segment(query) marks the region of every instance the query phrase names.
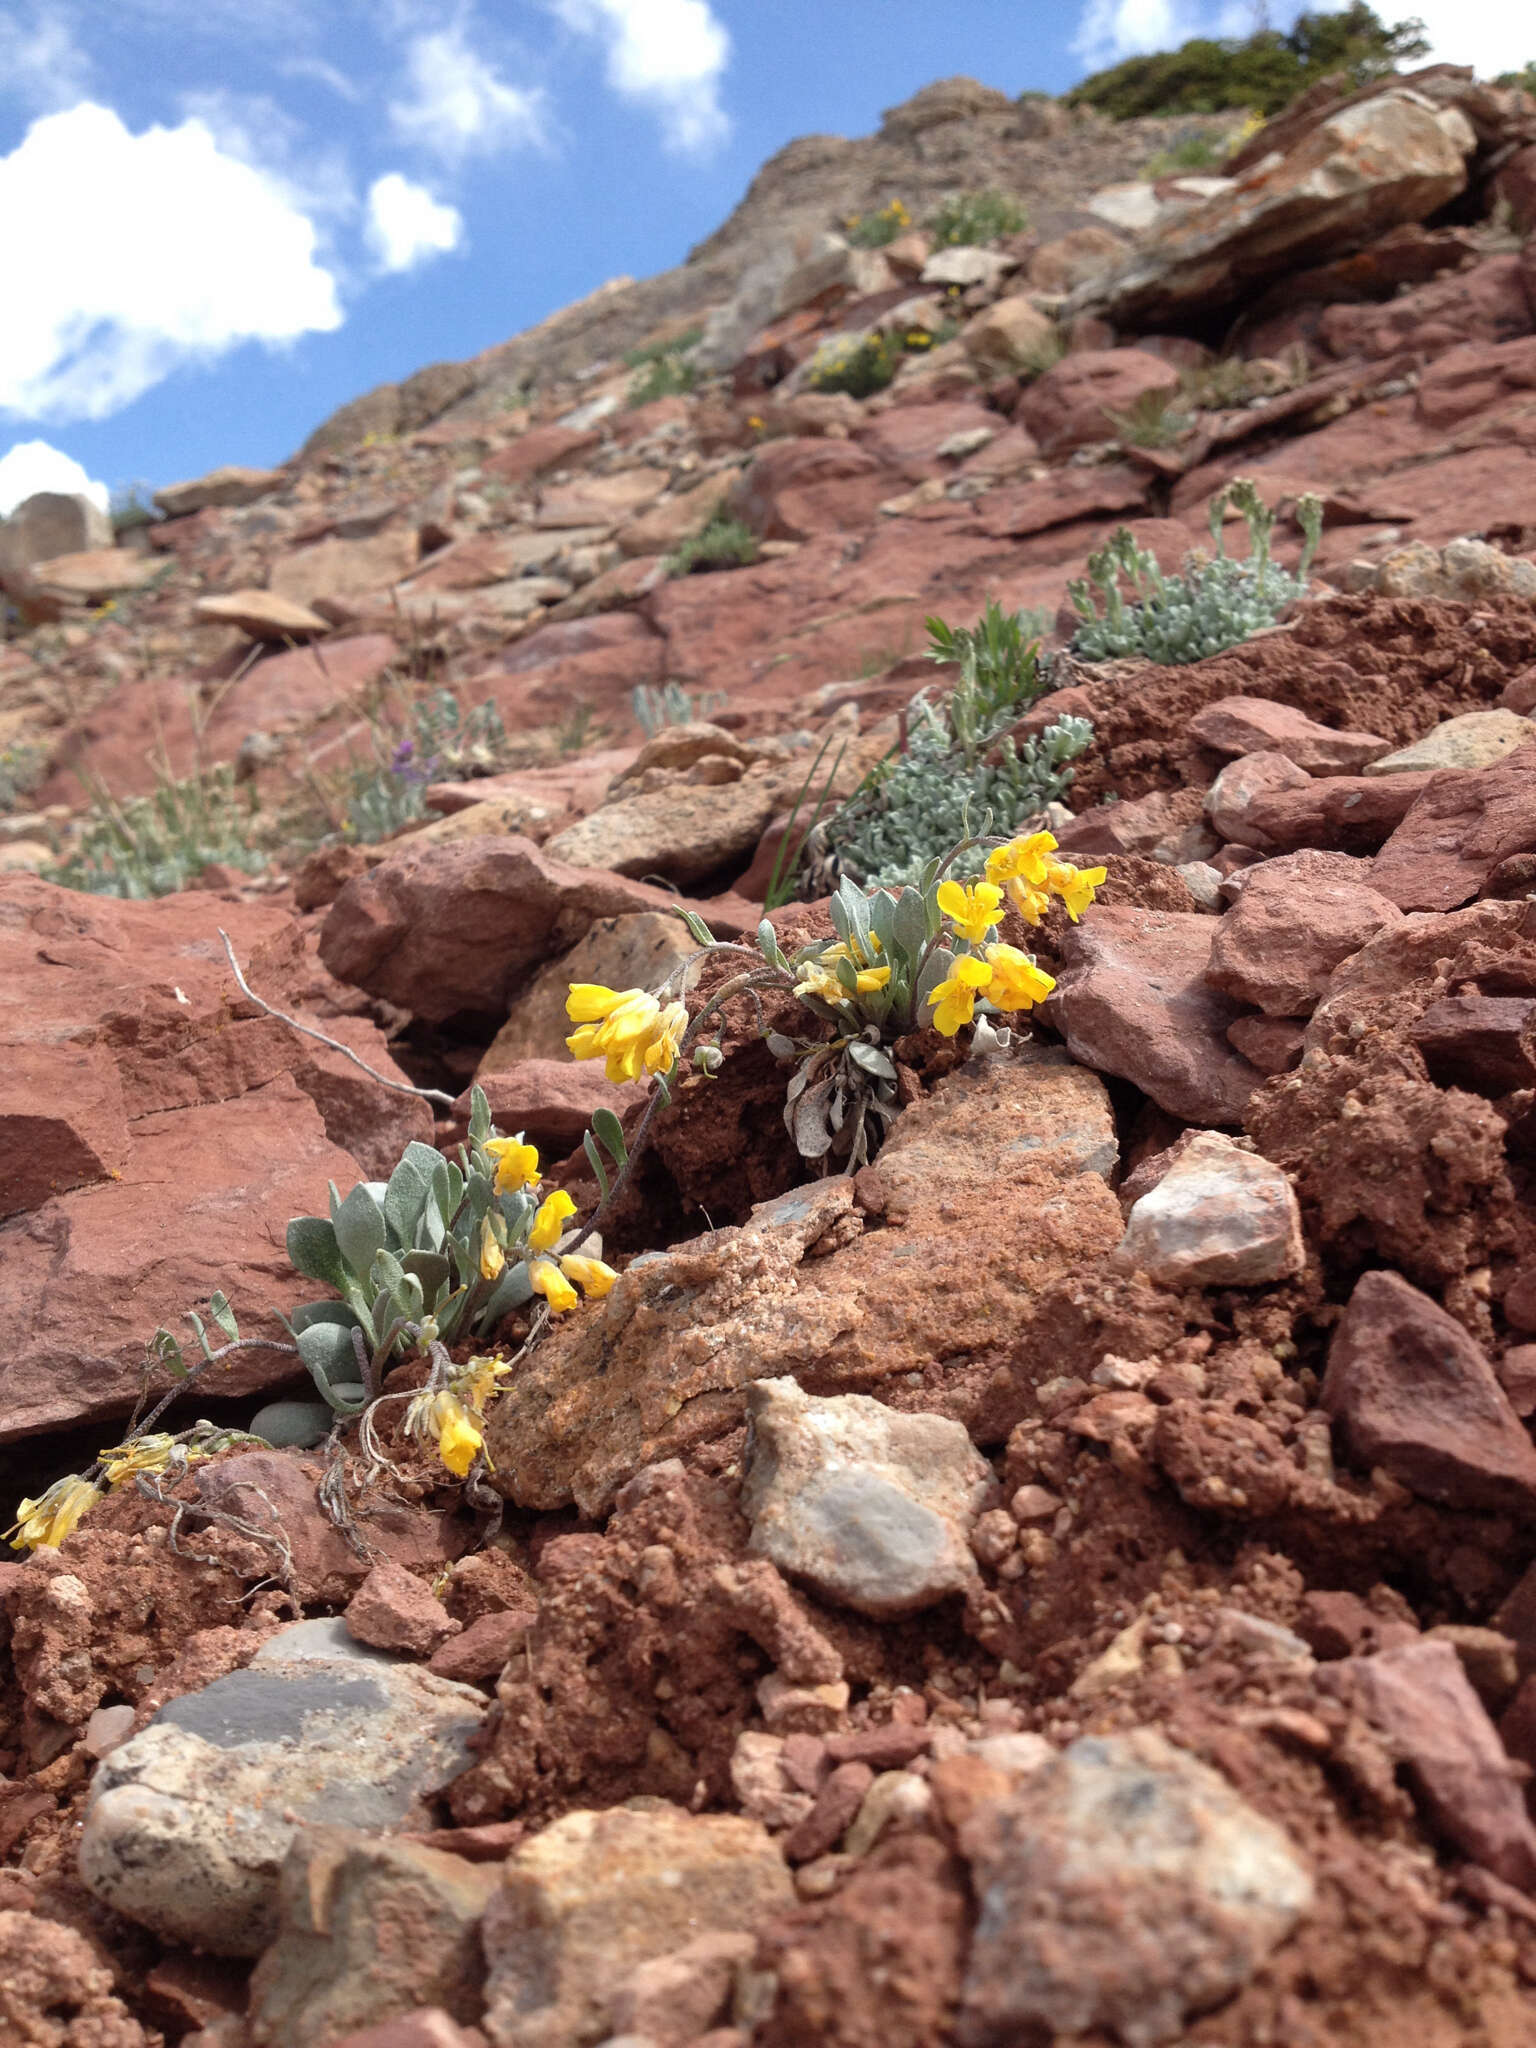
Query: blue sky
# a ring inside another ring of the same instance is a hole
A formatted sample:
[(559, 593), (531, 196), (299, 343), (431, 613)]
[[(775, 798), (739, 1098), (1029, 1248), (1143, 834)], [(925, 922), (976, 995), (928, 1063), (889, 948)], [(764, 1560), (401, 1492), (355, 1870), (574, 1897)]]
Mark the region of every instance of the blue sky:
[[(0, 511), (32, 488), (96, 485), (161, 484), (226, 462), (276, 463), (339, 403), (430, 362), (475, 354), (619, 274), (644, 275), (675, 263), (727, 215), (763, 159), (797, 134), (871, 132), (885, 109), (937, 77), (964, 72), (1005, 90), (1061, 90), (1094, 66), (1201, 32), (1245, 32), (1257, 10), (1240, 0), (666, 0), (20, 0), (0, 0), (0, 203), (7, 286), (0, 328)], [(1508, 0), (1405, 0), (1428, 24), (1439, 55), (1499, 70), (1536, 54)]]

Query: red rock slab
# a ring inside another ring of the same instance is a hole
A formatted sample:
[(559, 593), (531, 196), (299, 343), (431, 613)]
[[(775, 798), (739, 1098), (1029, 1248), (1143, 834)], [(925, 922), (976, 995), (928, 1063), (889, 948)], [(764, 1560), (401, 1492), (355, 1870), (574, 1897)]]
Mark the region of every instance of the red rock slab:
[(1015, 417), (1036, 440), (1044, 454), (1057, 457), (1087, 444), (1117, 438), (1118, 428), (1112, 415), (1129, 411), (1149, 393), (1175, 393), (1181, 376), (1176, 367), (1136, 347), (1083, 351), (1069, 355), (1031, 383), (1022, 394)]
[(1417, 399), (1420, 416), (1431, 426), (1443, 430), (1457, 425), (1478, 413), (1493, 410), (1514, 397), (1536, 390), (1536, 336), (1528, 334), (1519, 339), (1500, 342), (1478, 342), (1456, 347), (1430, 360), (1422, 371)]
[(1522, 281), (1518, 255), (1494, 256), (1452, 276), (1423, 284), (1381, 304), (1334, 304), (1323, 313), (1318, 330), (1323, 343), (1336, 356), (1386, 357), (1406, 348), (1418, 350), (1427, 362), (1465, 343), (1502, 343), (1530, 333), (1534, 322)]
[(1331, 1340), (1321, 1403), (1338, 1424), (1352, 1457), (1362, 1466), (1377, 1467), (1419, 1496), (1453, 1508), (1536, 1515), (1536, 1449), (1480, 1347), (1446, 1311), (1396, 1273), (1380, 1269), (1361, 1276)]
[(1126, 462), (1089, 468), (1063, 470), (1033, 482), (988, 495), (979, 514), (980, 529), (993, 539), (1022, 537), (1083, 518), (1142, 507), (1151, 488), (1151, 477)]
[[(1379, 852), (1372, 874), (1372, 886), (1406, 910), (1450, 910), (1474, 898), (1494, 868), (1511, 856), (1536, 849), (1536, 746), (1524, 746), (1486, 769), (1441, 772), (1431, 777)], [(1406, 778), (1382, 777), (1372, 779), (1387, 783)]]
[[(596, 1110), (605, 1106), (619, 1116), (646, 1100), (648, 1089), (637, 1082), (614, 1087), (606, 1081), (601, 1062), (582, 1063), (567, 1059), (525, 1059), (500, 1072), (481, 1073), (476, 1080), (488, 1097), (497, 1128), (507, 1133), (520, 1131), (548, 1158), (562, 1158), (580, 1144)], [(455, 1115), (468, 1119), (469, 1099), (468, 1090), (455, 1105)]]
[[(680, 900), (658, 888), (604, 871), (572, 867), (548, 857), (531, 840), (511, 835), (413, 847), (410, 842), (377, 867), (347, 883), (334, 902), (321, 929), (320, 955), (328, 970), (338, 978), (438, 1021), (463, 1012), (505, 1013), (529, 969), (571, 947), (600, 918), (646, 909), (673, 910)], [(713, 905), (717, 925), (733, 922), (724, 898)], [(757, 907), (742, 906), (744, 915), (756, 922)], [(689, 902), (708, 919), (712, 906)]]
[(1081, 1064), (1131, 1081), (1167, 1112), (1198, 1126), (1240, 1125), (1250, 1095), (1264, 1077), (1231, 1046), (1225, 1033), (1242, 1008), (1206, 981), (1216, 920), (1193, 913), (1147, 911), (1127, 906), (1099, 906), (1091, 909), (1064, 942), (1056, 987), (1042, 1013)]
[(1202, 746), (1227, 756), (1243, 756), (1262, 751), (1282, 754), (1310, 776), (1325, 776), (1358, 773), (1365, 765), (1391, 750), (1391, 742), (1375, 734), (1338, 731), (1316, 721), (1295, 707), (1259, 697), (1231, 696), (1207, 705), (1190, 720), (1186, 731)]
[(939, 450), (952, 436), (982, 428), (995, 436), (1004, 425), (1000, 415), (972, 401), (940, 401), (935, 403), (898, 405), (860, 425), (854, 437), (858, 444), (909, 482), (956, 474), (958, 463), (954, 457), (940, 457)]
[(805, 540), (814, 534), (854, 530), (872, 524), (878, 503), (893, 491), (893, 473), (872, 452), (849, 441), (814, 438), (782, 440), (765, 445), (732, 491), (727, 508), (763, 540)]
[(1430, 1005), (1412, 1026), (1411, 1036), (1435, 1081), (1442, 1087), (1456, 1087), (1498, 1097), (1536, 1084), (1536, 996), (1473, 994), (1450, 996)]
[[(1310, 786), (1276, 789), (1256, 794), (1245, 815), (1245, 826), (1274, 852), (1293, 852), (1307, 847), (1356, 855), (1373, 853), (1387, 841), (1433, 778), (1432, 771), (1377, 777), (1337, 776), (1312, 780)], [(1372, 874), (1372, 885), (1405, 908), (1426, 906), (1405, 905)]]
[[(222, 1288), (235, 1307), (243, 1335), (281, 1335), (267, 1304), (296, 1302), (304, 1289), (284, 1250), (286, 1225), (296, 1213), (325, 1213), (328, 1179), (346, 1187), (358, 1178), (353, 1158), (328, 1141), (314, 1105), (287, 1074), (232, 1100), (137, 1119), (133, 1127), (133, 1149), (120, 1178), (77, 1189), (0, 1225), (0, 1313), (8, 1338), (0, 1356), (0, 1441), (129, 1412), (141, 1389), (145, 1342), (159, 1324), (180, 1325), (181, 1314)], [(244, 1396), (293, 1378), (295, 1360), (279, 1353), (254, 1350), (234, 1354), (213, 1382), (221, 1398)]]
[(1416, 1796), (1435, 1825), (1465, 1857), (1525, 1891), (1536, 1889), (1536, 1832), (1505, 1748), (1450, 1642), (1425, 1640), (1326, 1667), (1319, 1679), (1351, 1702), (1389, 1739), (1393, 1753), (1405, 1765)]
[(571, 465), (601, 445), (601, 432), (550, 425), (529, 430), (504, 448), (487, 457), (481, 465), (484, 476), (502, 484), (516, 486), (554, 469)]
[(122, 1085), (116, 1064), (107, 1049), (91, 1043), (26, 1043), (8, 1046), (0, 1066), (0, 1219), (38, 1206), (55, 1194), (110, 1178), (124, 1166), (131, 1148)]
[(1359, 864), (1345, 856), (1308, 850), (1272, 859), (1247, 870), (1240, 895), (1219, 922), (1212, 947), (1208, 977), (1213, 987), (1276, 1018), (1306, 1018), (1316, 1007), (1338, 965), (1368, 942), (1385, 925), (1401, 922), (1402, 914), (1392, 902), (1369, 886)]

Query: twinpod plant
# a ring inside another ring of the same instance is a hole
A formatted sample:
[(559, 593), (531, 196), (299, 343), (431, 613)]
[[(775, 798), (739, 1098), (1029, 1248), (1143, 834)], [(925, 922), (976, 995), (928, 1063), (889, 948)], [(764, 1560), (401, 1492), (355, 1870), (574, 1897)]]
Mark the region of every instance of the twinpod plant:
[(803, 1035), (764, 1029), (768, 1050), (793, 1069), (786, 1089), (785, 1123), (802, 1157), (822, 1171), (855, 1170), (873, 1157), (898, 1109), (895, 1042), (928, 1022), (948, 1038), (981, 1019), (1022, 1014), (1049, 995), (1055, 983), (1028, 952), (995, 936), (1010, 903), (1027, 925), (1038, 925), (1055, 899), (1075, 922), (1105, 878), (1105, 868), (1080, 869), (1057, 857), (1057, 841), (1047, 831), (992, 844), (980, 874), (963, 881), (949, 871), (986, 842), (968, 838), (926, 867), (916, 887), (866, 890), (845, 879), (828, 903), (835, 937), (785, 953), (770, 920), (759, 925), (756, 948), (714, 941), (696, 914), (679, 912), (705, 951), (739, 954), (755, 964), (716, 989), (693, 1020), (669, 991), (693, 963), (684, 961), (657, 993), (573, 985), (566, 1006), (578, 1029), (566, 1042), (577, 1058), (605, 1058), (610, 1082), (654, 1078), (659, 1085), (629, 1151), (636, 1157), (679, 1069), (688, 1061), (710, 1074), (724, 1059), (717, 1028), (711, 1044), (704, 1035), (721, 1007), (731, 996), (772, 988), (789, 991), (819, 1028)]
[[(331, 1184), (329, 1217), (298, 1217), (287, 1226), (287, 1253), (299, 1273), (333, 1287), (341, 1299), (309, 1302), (284, 1319), (322, 1399), (339, 1415), (356, 1415), (377, 1397), (382, 1373), (393, 1357), (485, 1334), (512, 1310), (541, 1295), (555, 1314), (576, 1306), (578, 1288), (596, 1296), (606, 1292), (616, 1275), (598, 1259), (565, 1259), (575, 1204), (563, 1189), (541, 1196), (538, 1150), (522, 1138), (497, 1135), (484, 1090), (472, 1089), (468, 1140), (454, 1161), (422, 1142), (409, 1144), (388, 1182), (360, 1182), (343, 1199)], [(622, 1160), (622, 1139), (612, 1112), (598, 1112), (598, 1137)]]

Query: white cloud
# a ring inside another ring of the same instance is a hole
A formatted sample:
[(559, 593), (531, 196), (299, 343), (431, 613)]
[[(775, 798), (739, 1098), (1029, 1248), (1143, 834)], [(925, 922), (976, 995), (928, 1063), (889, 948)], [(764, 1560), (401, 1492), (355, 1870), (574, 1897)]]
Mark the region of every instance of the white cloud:
[[(1174, 48), (1196, 35), (1243, 37), (1252, 32), (1257, 14), (1246, 0), (1127, 0), (1085, 0), (1072, 49), (1091, 69), (1105, 67), (1133, 55)], [(1432, 51), (1421, 62), (1452, 62), (1473, 66), (1481, 77), (1523, 67), (1536, 45), (1523, 8), (1479, 0), (1414, 0), (1403, 10), (1422, 20)], [(1287, 30), (1300, 8), (1286, 7), (1274, 19), (1274, 26)], [(1341, 11), (1350, 0), (1309, 0), (1319, 11)], [(1378, 9), (1384, 20), (1396, 20), (1399, 9)], [(604, 5), (621, 5), (623, 0), (601, 0)]]
[(407, 52), (408, 94), (390, 104), (391, 121), (400, 136), (452, 162), (472, 154), (544, 142), (547, 110), (542, 90), (514, 87), (499, 77), (492, 64), (470, 46), (461, 24), (412, 39)]
[(719, 87), (730, 56), (730, 37), (706, 0), (549, 0), (558, 16), (576, 31), (601, 38), (607, 45), (606, 80), (619, 95), (650, 105), (662, 119), (667, 145), (682, 152), (699, 152), (718, 144), (730, 133), (730, 122), (719, 102)]
[(1092, 68), (1105, 67), (1133, 55), (1174, 48), (1190, 36), (1200, 33), (1200, 23), (1191, 21), (1175, 0), (1087, 0), (1072, 47), (1075, 54)]
[(334, 278), (315, 262), (315, 227), (270, 177), (222, 152), (202, 120), (131, 134), (114, 111), (86, 102), (35, 122), (13, 154), (0, 160), (0, 207), (8, 274), (26, 288), (11, 290), (0, 326), (0, 409), (40, 418), (101, 418), (128, 403), (184, 362), (212, 358), (249, 339), (278, 342), (341, 325)]
[(449, 252), (461, 243), (464, 221), (456, 208), (436, 201), (429, 191), (396, 171), (378, 177), (368, 190), (365, 236), (385, 272), (405, 272), (434, 255)]
[(0, 461), (0, 518), (8, 517), (26, 499), (38, 492), (80, 493), (88, 497), (105, 513), (110, 503), (107, 485), (92, 478), (79, 462), (39, 438), (14, 444)]

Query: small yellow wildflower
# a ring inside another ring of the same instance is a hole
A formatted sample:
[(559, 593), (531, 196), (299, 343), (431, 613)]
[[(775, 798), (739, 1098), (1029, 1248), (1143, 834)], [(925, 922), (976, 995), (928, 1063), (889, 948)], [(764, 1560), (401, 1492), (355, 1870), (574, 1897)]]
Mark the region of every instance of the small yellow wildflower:
[(505, 1252), (494, 1231), (491, 1219), (488, 1215), (483, 1221), (479, 1252), (479, 1269), (482, 1278), (487, 1281), (493, 1281), (499, 1278), (505, 1267)]
[(1028, 954), (1007, 944), (997, 943), (986, 947), (985, 957), (993, 975), (986, 992), (988, 1000), (1000, 1011), (1013, 1012), (1028, 1009), (1049, 995), (1055, 985), (1055, 979), (1038, 967)]
[(552, 1313), (563, 1314), (576, 1306), (578, 1297), (574, 1288), (556, 1265), (550, 1259), (537, 1259), (530, 1268), (530, 1279), (533, 1289), (545, 1298)]
[[(642, 1073), (664, 1071), (677, 1057), (677, 1043), (688, 1019), (683, 1004), (669, 1004), (664, 1012), (656, 997), (638, 989), (615, 991), (593, 984), (572, 984), (566, 1002), (568, 1016), (580, 1027), (565, 1041), (576, 1059), (605, 1058), (607, 1080), (616, 1085), (640, 1079)], [(655, 1047), (654, 1063), (646, 1055)]]
[(547, 1252), (553, 1250), (563, 1233), (566, 1220), (576, 1213), (576, 1205), (569, 1193), (563, 1190), (557, 1190), (545, 1198), (540, 1206), (529, 1234), (528, 1244), (534, 1252)]
[(438, 1396), (442, 1411), (438, 1439), (439, 1453), (446, 1468), (458, 1478), (466, 1477), (472, 1463), (483, 1447), (484, 1436), (477, 1420), (451, 1393)]
[(611, 1290), (619, 1276), (615, 1270), (599, 1259), (575, 1253), (563, 1256), (559, 1262), (561, 1270), (567, 1279), (577, 1284), (588, 1297), (596, 1299), (606, 1296)]
[(1093, 902), (1096, 889), (1107, 879), (1107, 869), (1102, 865), (1088, 869), (1079, 869), (1068, 863), (1051, 860), (1049, 864), (1049, 887), (1062, 901), (1072, 922), (1077, 922), (1083, 912)]
[(986, 860), (986, 875), (994, 884), (1005, 884), (1020, 879), (1036, 890), (1045, 890), (1048, 880), (1047, 856), (1056, 850), (1058, 843), (1053, 834), (1042, 831), (1012, 840), (992, 851)]
[(15, 1549), (57, 1548), (74, 1530), (82, 1517), (102, 1496), (99, 1487), (77, 1475), (71, 1474), (55, 1482), (37, 1500), (25, 1499), (19, 1504), (17, 1523), (4, 1534)]
[(493, 1138), (485, 1141), (484, 1150), (496, 1160), (495, 1190), (499, 1194), (513, 1194), (538, 1180), (540, 1171), (539, 1155), (536, 1147), (519, 1138)]
[(500, 1391), (498, 1382), (512, 1370), (508, 1361), (482, 1356), (471, 1357), (465, 1367), (456, 1372), (451, 1383), (454, 1391), (469, 1405), (478, 1411), (483, 1408), (485, 1402)]
[(950, 879), (940, 883), (937, 893), (937, 905), (971, 944), (981, 944), (1002, 915), (1003, 889), (990, 880), (979, 883), (972, 889)]
[(974, 956), (965, 955), (954, 960), (949, 976), (936, 987), (928, 999), (934, 1009), (933, 1024), (942, 1036), (954, 1036), (962, 1026), (972, 1022), (977, 993), (987, 987), (994, 971), (987, 962)]

